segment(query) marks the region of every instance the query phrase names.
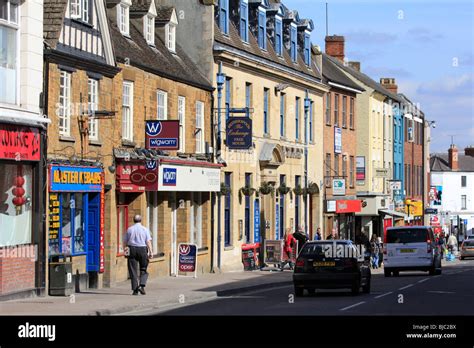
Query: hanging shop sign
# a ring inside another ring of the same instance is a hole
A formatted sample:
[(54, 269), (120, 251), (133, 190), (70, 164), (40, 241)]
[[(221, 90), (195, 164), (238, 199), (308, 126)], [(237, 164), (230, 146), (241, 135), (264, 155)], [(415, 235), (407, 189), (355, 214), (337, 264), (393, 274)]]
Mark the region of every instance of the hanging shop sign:
[(145, 139), (146, 149), (176, 150), (180, 149), (179, 148), (179, 120), (162, 120), (158, 121), (154, 120), (152, 121), (146, 121), (145, 132)]
[(255, 199), (254, 204), (254, 243), (259, 243), (260, 241), (260, 203), (259, 199)]
[(40, 161), (40, 134), (38, 129), (29, 127), (9, 125), (7, 124), (0, 124), (0, 159), (7, 159), (19, 161)]
[(345, 184), (345, 179), (333, 179), (332, 189), (333, 191), (333, 195), (345, 195), (346, 191)]
[(101, 192), (102, 188), (102, 183), (101, 174), (103, 171), (101, 168), (93, 167), (63, 166), (55, 165), (50, 165), (50, 192)]
[(144, 161), (142, 162), (132, 162), (122, 163), (117, 166), (116, 175), (116, 181), (118, 192), (133, 192), (158, 191), (158, 161)]
[(196, 273), (197, 269), (197, 246), (194, 244), (179, 243), (178, 248), (178, 252), (179, 256), (178, 263), (178, 268), (179, 272), (186, 272), (184, 273), (192, 272)]
[(359, 200), (337, 200), (336, 203), (336, 213), (356, 213), (361, 212), (362, 207), (361, 206), (361, 201)]
[(334, 147), (334, 152), (339, 154), (342, 153), (342, 132), (341, 128), (337, 127), (335, 127), (334, 130), (335, 131), (334, 136), (334, 142), (335, 140)]
[(416, 201), (406, 200), (405, 203), (405, 211), (407, 215), (412, 217), (415, 216), (423, 216), (423, 202), (421, 201)]
[(194, 192), (220, 192), (220, 167), (205, 167), (181, 165), (161, 164), (160, 163), (158, 171), (158, 191)]
[(365, 156), (357, 156), (356, 159), (356, 180), (359, 181), (363, 181), (366, 179), (365, 168)]
[(227, 120), (226, 129), (226, 146), (230, 149), (242, 149), (246, 150), (252, 148), (252, 119), (247, 117), (231, 117)]

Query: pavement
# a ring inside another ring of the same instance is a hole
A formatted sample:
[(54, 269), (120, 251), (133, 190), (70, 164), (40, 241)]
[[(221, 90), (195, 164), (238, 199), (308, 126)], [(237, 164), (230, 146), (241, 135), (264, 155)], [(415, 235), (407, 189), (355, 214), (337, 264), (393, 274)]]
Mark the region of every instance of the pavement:
[(217, 273), (200, 275), (196, 278), (186, 277), (165, 277), (149, 279), (146, 289), (147, 295), (132, 296), (130, 281), (122, 282), (113, 288), (97, 289), (89, 289), (80, 293), (76, 293), (68, 297), (54, 296), (39, 297), (0, 302), (0, 315), (131, 315), (169, 310), (218, 298), (220, 296), (228, 296), (248, 291), (266, 289), (270, 287), (292, 284), (291, 280), (292, 271), (275, 272), (265, 271)]
[(223, 316), (221, 315), (238, 316), (266, 315), (275, 316), (343, 316), (350, 315), (373, 316), (402, 315), (414, 316), (423, 315), (427, 316), (438, 315), (452, 316), (465, 315), (474, 315), (474, 263), (474, 259), (463, 261), (456, 260), (449, 262), (443, 261), (443, 271), (441, 275), (429, 276), (427, 272), (401, 272), (399, 277), (385, 277), (382, 269), (372, 270), (372, 279), (371, 294), (352, 295), (350, 290), (318, 290), (315, 295), (306, 295), (302, 297), (294, 297), (293, 285), (281, 285), (266, 289), (251, 291), (241, 294), (223, 297), (209, 301), (167, 311), (157, 311), (155, 315), (191, 316), (200, 315)]

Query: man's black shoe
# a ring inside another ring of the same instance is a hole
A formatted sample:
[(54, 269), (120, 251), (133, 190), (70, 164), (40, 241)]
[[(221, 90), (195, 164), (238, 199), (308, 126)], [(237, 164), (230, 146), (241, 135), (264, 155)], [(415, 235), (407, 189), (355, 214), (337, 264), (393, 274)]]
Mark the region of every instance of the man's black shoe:
[(134, 290), (132, 295), (138, 295), (139, 293), (138, 288)]
[(143, 295), (145, 295), (145, 293), (146, 295), (145, 288), (141, 286), (141, 287), (138, 288), (138, 291)]

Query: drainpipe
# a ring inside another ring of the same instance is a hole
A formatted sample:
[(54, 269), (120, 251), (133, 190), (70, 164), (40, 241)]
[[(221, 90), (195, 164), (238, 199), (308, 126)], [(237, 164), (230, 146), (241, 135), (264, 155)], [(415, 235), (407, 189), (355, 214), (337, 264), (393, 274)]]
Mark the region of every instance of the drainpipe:
[(309, 93), (307, 89), (304, 103), (305, 117), (304, 115), (305, 123), (304, 127), (305, 131), (305, 137), (304, 160), (304, 176), (305, 184), (304, 182), (305, 188), (304, 203), (305, 213), (305, 224), (308, 235), (310, 229), (308, 225), (308, 196), (307, 192), (308, 186), (308, 119), (310, 107), (311, 100), (309, 98)]
[[(221, 162), (221, 145), (222, 141), (221, 136), (221, 116), (222, 94), (223, 87), (225, 80), (225, 76), (222, 72), (222, 62), (220, 62), (217, 77), (218, 104), (217, 111), (218, 111), (217, 130), (217, 137), (216, 152), (217, 160)], [(220, 271), (221, 268), (222, 241), (221, 218), (221, 196), (222, 195), (218, 194), (217, 201), (217, 262), (217, 266)]]
[[(214, 227), (215, 221), (216, 193), (212, 192), (210, 193), (211, 197), (211, 246), (210, 269), (213, 274), (214, 272), (214, 260), (215, 248), (214, 244), (215, 238), (214, 233), (215, 235), (215, 225)], [(215, 164), (215, 152), (214, 148), (215, 146), (215, 142), (214, 114), (215, 111), (214, 106), (215, 99), (214, 96), (214, 92), (211, 92), (211, 124), (212, 122), (211, 129), (211, 146), (213, 149), (211, 156), (211, 162)]]

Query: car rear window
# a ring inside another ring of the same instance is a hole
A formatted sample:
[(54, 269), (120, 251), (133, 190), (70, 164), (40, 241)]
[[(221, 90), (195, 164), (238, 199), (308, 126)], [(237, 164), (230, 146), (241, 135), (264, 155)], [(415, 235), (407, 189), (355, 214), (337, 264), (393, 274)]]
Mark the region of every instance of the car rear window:
[(417, 243), (426, 242), (428, 234), (427, 230), (421, 229), (398, 229), (393, 230), (387, 230), (387, 243)]
[[(303, 248), (299, 256), (314, 257), (319, 256), (323, 256), (325, 255), (325, 251), (327, 251), (328, 247), (332, 248), (333, 246), (333, 242), (326, 242), (322, 243), (314, 243), (306, 244)], [(349, 247), (350, 244), (346, 242), (336, 242), (336, 246), (341, 245)]]
[(469, 241), (464, 241), (464, 246), (474, 246), (474, 240), (467, 240)]

